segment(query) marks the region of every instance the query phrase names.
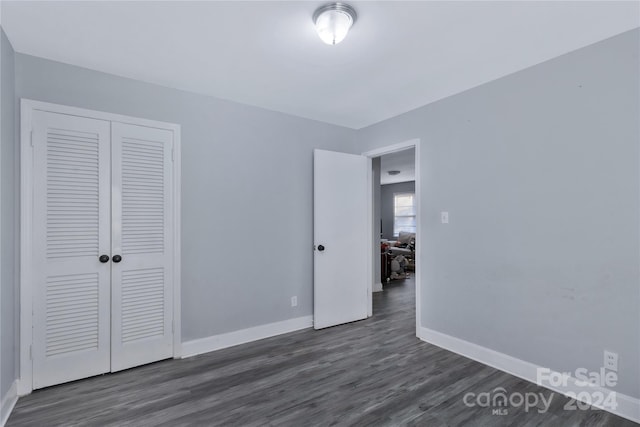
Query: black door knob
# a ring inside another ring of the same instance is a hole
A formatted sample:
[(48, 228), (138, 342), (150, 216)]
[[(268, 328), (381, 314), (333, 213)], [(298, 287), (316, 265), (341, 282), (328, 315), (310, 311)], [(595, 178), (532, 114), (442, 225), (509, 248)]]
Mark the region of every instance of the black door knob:
[(110, 259), (108, 255), (102, 255), (99, 257), (99, 261), (102, 263), (107, 263), (109, 260)]
[(119, 255), (114, 255), (112, 259), (113, 262), (115, 263), (119, 263), (122, 259), (123, 258)]
[(326, 248), (322, 245), (319, 245), (318, 248), (319, 251), (324, 251), (325, 249)]

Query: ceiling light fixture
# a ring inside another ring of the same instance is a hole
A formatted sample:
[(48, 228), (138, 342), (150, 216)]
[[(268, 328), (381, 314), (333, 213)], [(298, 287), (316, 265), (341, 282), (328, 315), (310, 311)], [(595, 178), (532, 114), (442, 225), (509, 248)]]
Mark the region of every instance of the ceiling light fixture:
[(325, 44), (334, 45), (340, 43), (346, 36), (349, 30), (356, 21), (357, 15), (355, 11), (350, 5), (343, 3), (332, 3), (320, 7), (315, 12), (313, 16), (313, 21), (319, 36)]

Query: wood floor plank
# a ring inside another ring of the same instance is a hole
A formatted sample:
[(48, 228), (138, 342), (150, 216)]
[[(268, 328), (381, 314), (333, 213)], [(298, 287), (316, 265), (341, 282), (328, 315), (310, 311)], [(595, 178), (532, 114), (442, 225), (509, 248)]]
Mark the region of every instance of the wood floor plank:
[(624, 427), (638, 425), (600, 410), (564, 411), (565, 397), (554, 393), (550, 412), (509, 408), (507, 415), (493, 415), (490, 408), (466, 406), (463, 401), (464, 394), (486, 392), (501, 386), (510, 392), (533, 392), (551, 395), (550, 391), (487, 366), (418, 340), (415, 336), (415, 287), (413, 279), (386, 284), (385, 291), (374, 295), (374, 316), (367, 320), (318, 331), (309, 329), (238, 346), (182, 360), (168, 360), (113, 374), (109, 374), (37, 391), (19, 400), (6, 426), (294, 426), (607, 426)]

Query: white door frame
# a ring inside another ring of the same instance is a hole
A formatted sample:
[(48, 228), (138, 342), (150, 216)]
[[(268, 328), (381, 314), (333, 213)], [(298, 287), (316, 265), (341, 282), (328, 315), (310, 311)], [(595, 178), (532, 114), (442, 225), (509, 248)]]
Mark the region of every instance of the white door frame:
[(181, 290), (181, 271), (180, 267), (181, 251), (180, 238), (181, 172), (180, 125), (73, 107), (26, 99), (21, 99), (20, 164), (21, 168), (20, 177), (20, 330), (18, 395), (22, 396), (31, 393), (33, 384), (31, 349), (32, 341), (32, 280), (31, 273), (33, 269), (32, 221), (33, 217), (33, 173), (32, 121), (34, 109), (56, 113), (132, 124), (142, 126), (170, 130), (174, 133), (173, 150), (173, 176), (172, 189), (174, 196), (173, 216), (174, 220), (173, 245), (173, 358), (181, 358), (181, 304), (180, 300)]
[[(418, 335), (421, 319), (421, 261), (420, 254), (422, 246), (418, 240), (421, 236), (420, 195), (420, 139), (413, 139), (406, 141), (383, 147), (362, 153), (362, 155), (367, 157), (369, 162), (368, 175), (368, 225), (370, 230), (373, 230), (373, 200), (374, 196), (373, 191), (372, 160), (373, 158), (408, 149), (415, 148), (415, 188), (416, 212), (416, 237), (415, 260), (416, 304), (416, 336)], [(371, 262), (368, 271), (368, 293), (371, 297), (369, 299), (368, 316), (372, 316), (372, 299), (375, 273), (374, 268), (375, 263)], [(379, 236), (374, 236), (372, 232), (369, 241), (369, 250), (370, 258), (374, 253), (374, 248), (379, 247)]]

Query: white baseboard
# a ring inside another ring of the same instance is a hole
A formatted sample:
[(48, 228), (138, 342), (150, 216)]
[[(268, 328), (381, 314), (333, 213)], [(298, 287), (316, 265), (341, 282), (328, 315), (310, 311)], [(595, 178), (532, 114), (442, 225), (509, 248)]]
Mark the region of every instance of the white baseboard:
[(379, 292), (383, 291), (383, 286), (381, 282), (377, 282), (379, 283), (374, 283), (372, 288), (372, 292)]
[(258, 340), (311, 327), (313, 326), (313, 316), (305, 316), (301, 317), (240, 330), (195, 340), (184, 342), (182, 345), (182, 358), (189, 357)]
[(2, 398), (0, 406), (0, 426), (4, 426), (6, 423), (18, 399), (17, 390), (17, 381), (14, 381), (11, 386), (7, 392)]
[[(545, 368), (534, 364), (455, 337), (419, 326), (418, 337), (424, 341), (508, 373), (528, 381), (538, 384), (538, 369)], [(635, 422), (640, 423), (640, 400), (616, 391), (617, 409), (600, 407), (598, 408)], [(579, 393), (585, 391), (585, 386), (577, 384), (578, 380), (573, 377), (569, 377), (566, 386), (556, 386), (549, 384), (541, 384), (541, 386), (564, 395), (571, 392), (575, 397)], [(614, 391), (603, 387), (595, 386), (589, 386), (589, 392), (602, 392), (605, 396)]]

